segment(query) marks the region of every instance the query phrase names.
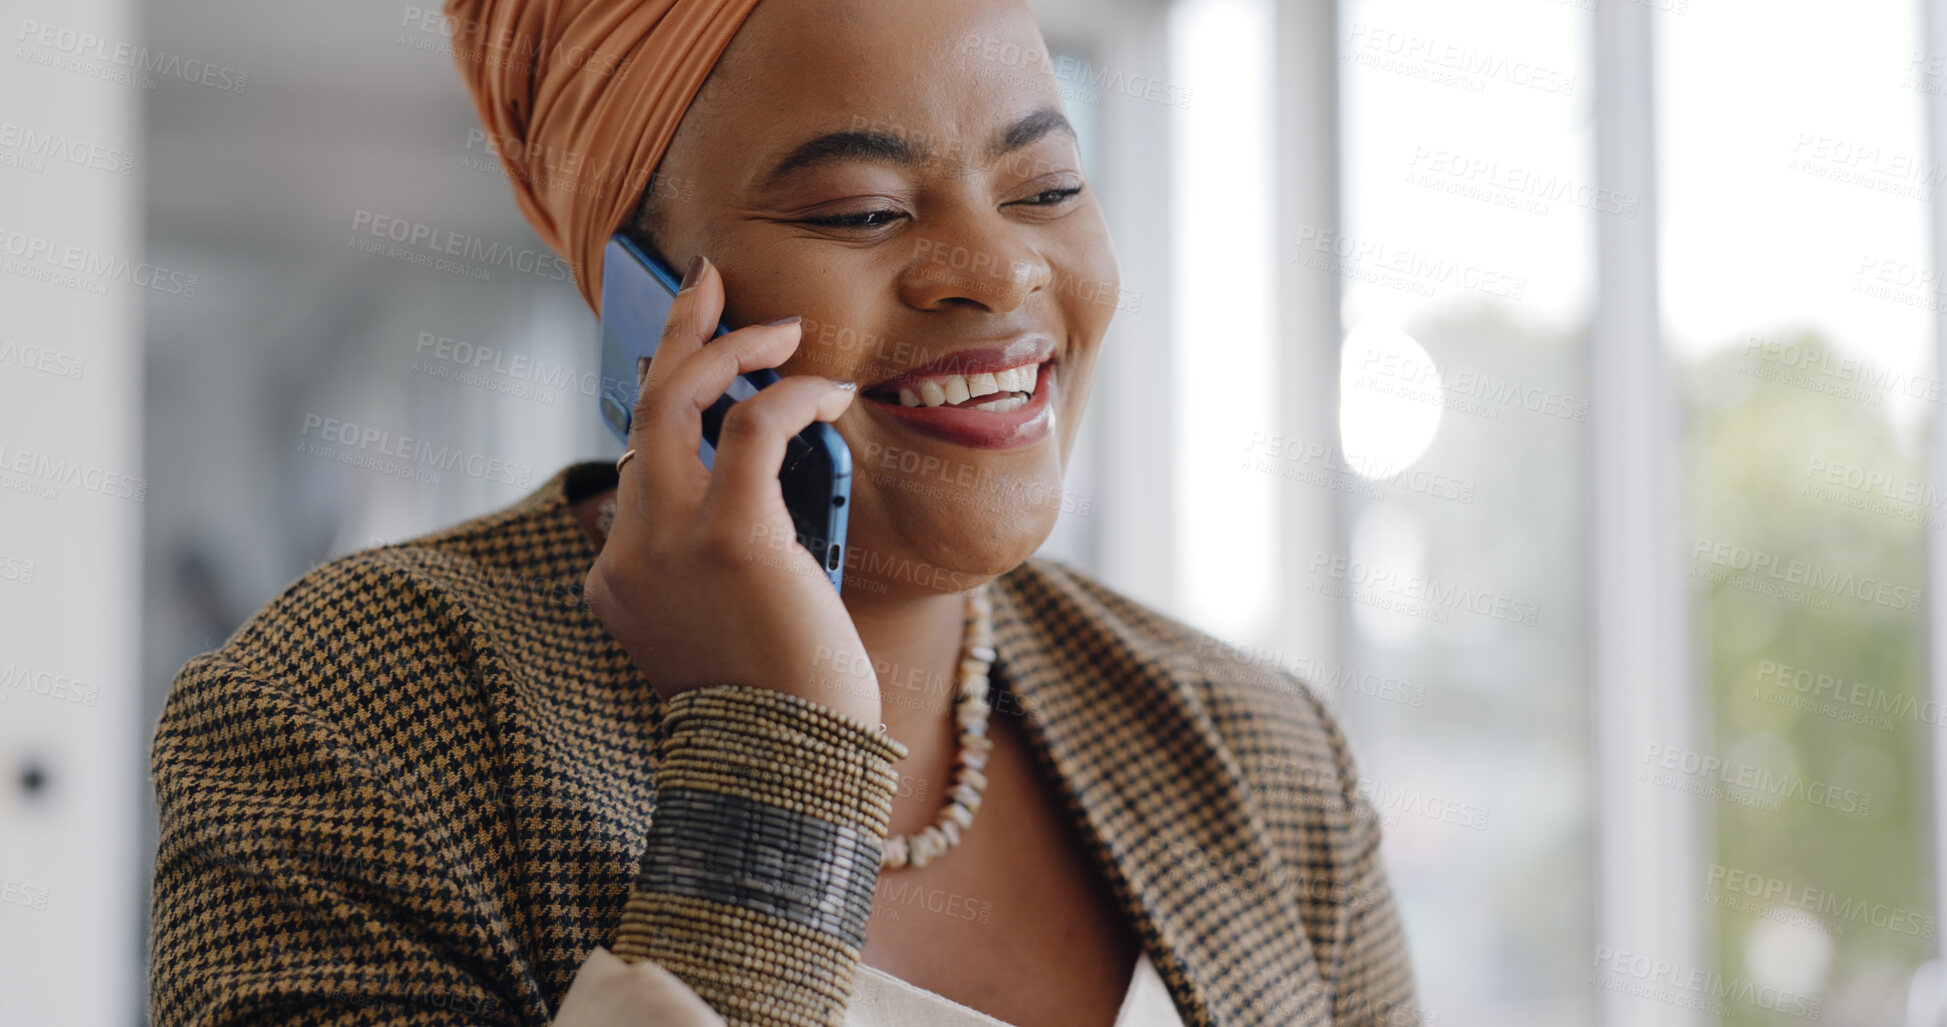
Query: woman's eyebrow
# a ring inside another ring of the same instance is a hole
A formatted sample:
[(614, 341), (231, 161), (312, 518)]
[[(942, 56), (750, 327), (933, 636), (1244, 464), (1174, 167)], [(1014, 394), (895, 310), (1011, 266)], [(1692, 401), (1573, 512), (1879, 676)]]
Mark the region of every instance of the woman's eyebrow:
[[(841, 131), (823, 134), (804, 142), (779, 161), (763, 179), (763, 189), (773, 187), (786, 177), (809, 168), (838, 161), (857, 160), (910, 167), (919, 165), (933, 155), (933, 151), (916, 143), (912, 133), (868, 131)], [(1053, 131), (1060, 130), (1075, 138), (1075, 130), (1062, 112), (1053, 108), (1041, 108), (1021, 118), (998, 134), (984, 155), (989, 162), (1032, 144)]]
[(1069, 121), (1062, 112), (1054, 108), (1044, 107), (1025, 116), (1003, 131), (991, 145), (986, 155), (989, 162), (1030, 145), (1055, 130), (1066, 132), (1072, 140), (1076, 138), (1076, 132)]

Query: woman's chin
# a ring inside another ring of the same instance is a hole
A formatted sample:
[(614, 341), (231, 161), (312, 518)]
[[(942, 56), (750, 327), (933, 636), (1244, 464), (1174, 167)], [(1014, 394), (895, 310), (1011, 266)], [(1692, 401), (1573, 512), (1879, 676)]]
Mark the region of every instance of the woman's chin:
[(884, 524), (863, 523), (877, 518), (862, 518), (851, 527), (846, 558), (846, 588), (849, 595), (856, 582), (870, 595), (964, 592), (1015, 569), (1033, 555), (1053, 530), (1058, 511), (1023, 504), (1018, 507), (987, 509), (975, 504), (941, 506), (934, 503), (913, 503), (886, 510)]

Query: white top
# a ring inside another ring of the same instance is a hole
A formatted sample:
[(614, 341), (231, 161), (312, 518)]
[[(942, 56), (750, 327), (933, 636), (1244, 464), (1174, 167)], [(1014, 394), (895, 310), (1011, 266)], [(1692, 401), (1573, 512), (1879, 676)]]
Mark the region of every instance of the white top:
[[(855, 975), (853, 995), (844, 1020), (844, 1027), (1008, 1027), (1012, 1025), (861, 962)], [(1113, 1027), (1185, 1027), (1159, 974), (1145, 952), (1137, 963), (1128, 989)]]

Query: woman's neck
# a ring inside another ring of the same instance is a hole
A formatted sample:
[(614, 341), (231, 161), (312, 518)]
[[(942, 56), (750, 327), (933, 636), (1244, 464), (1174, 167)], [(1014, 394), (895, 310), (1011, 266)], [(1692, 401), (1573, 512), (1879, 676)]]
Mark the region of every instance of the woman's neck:
[(846, 597), (846, 605), (877, 674), (884, 722), (890, 735), (909, 746), (915, 758), (951, 742), (956, 735), (951, 712), (958, 685), (960, 652), (965, 621), (965, 601), (960, 594), (925, 591), (918, 595), (883, 594), (870, 596), (862, 589)]

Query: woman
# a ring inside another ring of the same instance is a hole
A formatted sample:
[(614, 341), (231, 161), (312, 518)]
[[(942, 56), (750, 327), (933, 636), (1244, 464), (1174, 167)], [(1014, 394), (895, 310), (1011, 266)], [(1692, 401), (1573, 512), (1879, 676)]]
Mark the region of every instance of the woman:
[[(1116, 261), (1046, 63), (1039, 31), (1021, 0), (451, 0), (456, 55), (486, 125), (501, 139), (518, 200), (598, 311), (602, 245), (625, 227), (686, 274), (620, 463), (571, 466), (516, 506), (433, 535), (339, 559), (298, 582), (174, 683), (152, 755), (162, 829), (155, 893), (152, 1004), (156, 1024), (808, 1024), (1417, 1023), (1410, 972), (1378, 853), (1378, 833), (1334, 721), (1296, 679), (1221, 666), (1210, 639), (1033, 554), (1053, 526), (1066, 462), (1116, 296)], [(816, 419), (834, 423), (857, 460), (843, 598), (795, 540), (775, 479), (786, 439)], [(727, 417), (713, 471), (698, 461), (699, 412), (738, 374), (762, 366), (786, 376)], [(704, 345), (719, 317), (744, 328)]]

